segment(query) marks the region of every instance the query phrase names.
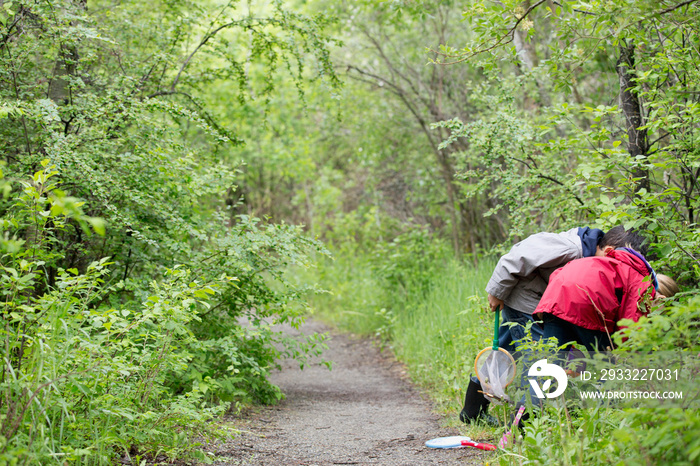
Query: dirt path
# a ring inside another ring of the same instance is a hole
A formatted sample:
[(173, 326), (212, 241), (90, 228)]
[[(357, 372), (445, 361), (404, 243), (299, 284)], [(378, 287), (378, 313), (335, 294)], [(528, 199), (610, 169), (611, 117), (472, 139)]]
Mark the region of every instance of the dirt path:
[[(452, 430), (440, 427), (439, 416), (431, 413), (429, 403), (418, 394), (402, 376), (401, 366), (366, 341), (353, 339), (345, 335), (332, 334), (324, 357), (333, 362), (333, 371), (317, 366), (306, 367), (302, 372), (294, 362), (286, 363), (282, 371), (274, 375), (273, 380), (287, 396), (278, 406), (260, 408), (231, 421), (242, 431), (241, 435), (218, 448), (219, 461), (215, 465), (326, 465), (373, 464), (391, 466), (397, 465), (482, 464), (492, 456), (474, 449), (433, 450), (423, 445), (430, 438), (459, 434)], [(303, 328), (304, 333), (328, 331), (320, 323), (311, 322)]]

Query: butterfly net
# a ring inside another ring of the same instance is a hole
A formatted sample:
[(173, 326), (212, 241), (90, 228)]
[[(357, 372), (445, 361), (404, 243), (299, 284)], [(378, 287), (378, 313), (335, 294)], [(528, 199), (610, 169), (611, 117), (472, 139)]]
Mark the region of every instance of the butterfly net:
[(505, 392), (506, 387), (512, 382), (515, 376), (516, 369), (515, 362), (511, 355), (505, 350), (498, 348), (495, 350), (491, 348), (486, 348), (479, 353), (475, 362), (475, 369), (485, 395), (490, 401), (509, 400)]

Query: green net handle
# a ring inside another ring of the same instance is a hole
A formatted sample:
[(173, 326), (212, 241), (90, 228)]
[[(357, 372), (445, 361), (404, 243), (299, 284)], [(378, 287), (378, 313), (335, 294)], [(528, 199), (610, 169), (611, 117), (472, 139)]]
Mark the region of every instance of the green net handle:
[(498, 349), (499, 328), (500, 312), (500, 308), (497, 308), (495, 312), (493, 313), (495, 314), (494, 321), (494, 336), (492, 349), (495, 351), (499, 350)]

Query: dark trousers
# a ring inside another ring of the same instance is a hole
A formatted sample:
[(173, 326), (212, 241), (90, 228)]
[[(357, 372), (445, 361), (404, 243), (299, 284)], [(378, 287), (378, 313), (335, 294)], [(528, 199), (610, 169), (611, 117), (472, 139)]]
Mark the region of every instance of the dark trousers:
[[(543, 331), (542, 339), (546, 340), (550, 338), (556, 338), (558, 346), (573, 342), (579, 346), (575, 352), (570, 347), (557, 351), (554, 362), (560, 365), (564, 368), (570, 367), (572, 362), (583, 356), (580, 352), (583, 346), (591, 353), (604, 350), (611, 345), (610, 341), (606, 332), (591, 330), (575, 325), (558, 317), (548, 314), (544, 314), (543, 319), (544, 330)], [(535, 361), (535, 359), (539, 359), (543, 356), (528, 355), (525, 359), (525, 367), (529, 368)], [(530, 385), (528, 392), (531, 399), (534, 404), (541, 404), (542, 400), (538, 400), (536, 393)], [(527, 397), (527, 393), (521, 400), (523, 404)], [(523, 371), (523, 376), (527, 375), (527, 371)]]
[[(517, 359), (516, 348), (517, 341), (526, 337), (526, 324), (532, 321), (531, 332), (532, 339), (536, 341), (542, 337), (543, 333), (542, 328), (537, 324), (535, 324), (532, 316), (509, 307), (505, 305), (501, 311), (502, 323), (499, 329), (499, 347), (506, 349)], [(518, 325), (508, 325), (514, 323)]]
[(610, 340), (606, 332), (587, 329), (573, 324), (558, 317), (546, 313), (543, 318), (544, 326), (543, 338), (547, 339), (552, 337), (557, 339), (560, 345), (570, 342), (575, 342), (586, 347), (590, 352), (602, 351), (611, 346)]

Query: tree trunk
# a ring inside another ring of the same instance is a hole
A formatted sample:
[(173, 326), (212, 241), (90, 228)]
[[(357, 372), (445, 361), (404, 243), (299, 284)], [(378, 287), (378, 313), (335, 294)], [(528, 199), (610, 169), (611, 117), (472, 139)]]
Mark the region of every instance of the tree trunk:
[[(77, 65), (79, 60), (79, 56), (77, 46), (73, 45), (65, 45), (61, 43), (59, 46), (59, 55), (56, 61), (53, 77), (49, 83), (48, 97), (58, 105), (66, 105), (72, 103), (72, 98), (68, 82), (64, 77), (67, 76), (75, 76), (77, 72)], [(87, 11), (87, 0), (72, 0), (69, 5), (82, 12)], [(77, 21), (71, 21), (70, 26), (77, 26)]]
[(448, 207), (452, 225), (452, 243), (455, 254), (457, 258), (461, 258), (462, 248), (460, 234), (460, 228), (462, 224), (461, 210), (456, 195), (453, 177), (454, 177), (454, 170), (448, 160), (446, 154), (442, 154), (438, 151), (437, 155), (442, 169), (443, 178), (446, 184), (446, 192), (448, 199)]
[[(637, 159), (641, 156), (646, 159), (649, 148), (648, 138), (646, 129), (639, 129), (645, 124), (642, 106), (639, 97), (634, 89), (636, 82), (634, 75), (635, 63), (634, 54), (635, 46), (633, 41), (620, 43), (620, 56), (616, 66), (620, 84), (620, 102), (625, 119), (628, 137), (628, 152), (631, 158)], [(637, 193), (642, 189), (650, 189), (648, 169), (638, 167), (633, 170), (633, 176), (638, 179), (636, 189)]]
[[(528, 73), (532, 71), (539, 63), (539, 61), (533, 44), (526, 41), (520, 30), (516, 28), (513, 32), (513, 43), (516, 49), (516, 53), (522, 65)], [(547, 107), (551, 106), (551, 98), (547, 92), (545, 84), (540, 77), (534, 76), (540, 100), (541, 107)], [(530, 7), (530, 1), (528, 0), (523, 3), (523, 8), (527, 11)]]
[(315, 234), (314, 225), (314, 209), (311, 197), (312, 193), (310, 184), (307, 180), (303, 186), (307, 211), (307, 222), (308, 220), (307, 230), (313, 235)]

